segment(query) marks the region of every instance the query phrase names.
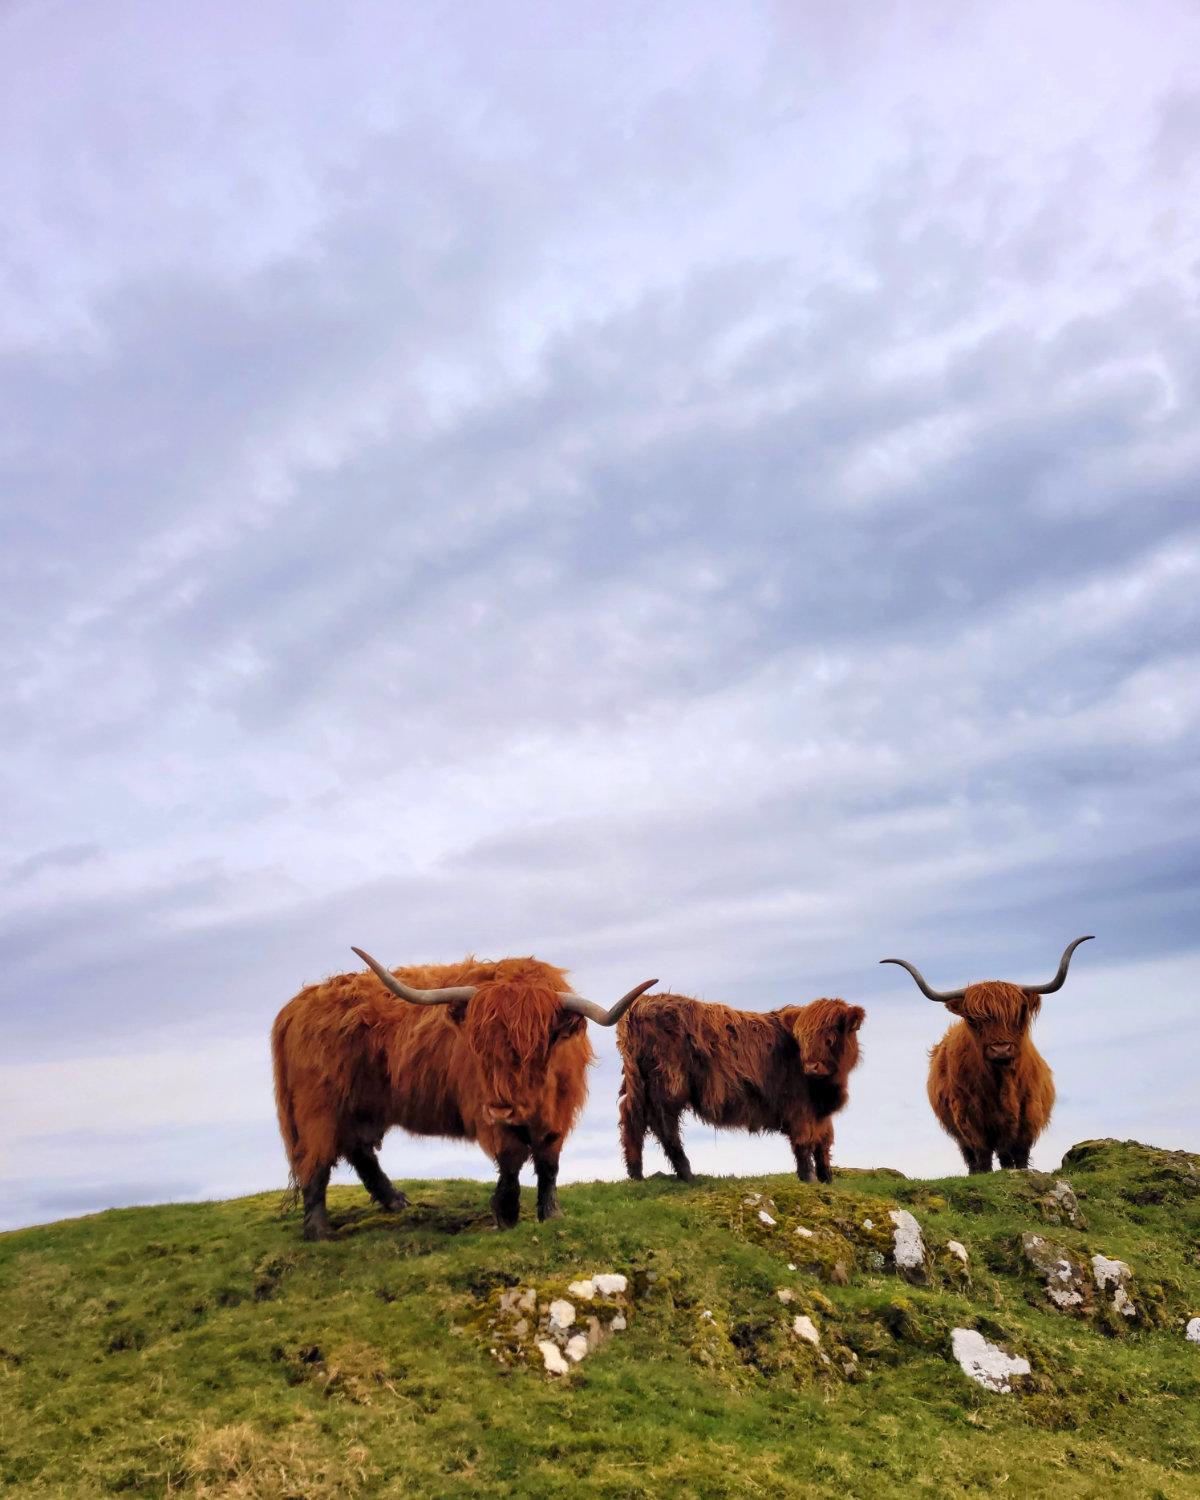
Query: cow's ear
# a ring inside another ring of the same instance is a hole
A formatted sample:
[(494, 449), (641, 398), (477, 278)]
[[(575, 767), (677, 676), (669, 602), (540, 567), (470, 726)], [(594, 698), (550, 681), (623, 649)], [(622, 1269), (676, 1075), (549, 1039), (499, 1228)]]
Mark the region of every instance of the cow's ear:
[(863, 1007), (855, 1005), (850, 1007), (847, 1016), (846, 1031), (855, 1033), (861, 1026), (865, 1018), (865, 1011)]
[(558, 1013), (551, 1027), (550, 1040), (551, 1047), (566, 1038), (578, 1035), (586, 1026), (586, 1018), (578, 1012), (569, 1010), (560, 1006)]
[(461, 1026), (465, 1019), (469, 1002), (462, 1000), (455, 1000), (445, 1006), (445, 1012), (452, 1023), (457, 1026)]
[(959, 1016), (963, 1014), (964, 999), (961, 997), (943, 1002), (947, 1010), (953, 1014)]

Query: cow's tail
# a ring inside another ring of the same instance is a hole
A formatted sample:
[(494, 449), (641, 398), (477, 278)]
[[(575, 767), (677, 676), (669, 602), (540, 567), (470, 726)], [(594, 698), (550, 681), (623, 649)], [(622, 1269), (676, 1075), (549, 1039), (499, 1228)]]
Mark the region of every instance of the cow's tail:
[(619, 1092), (619, 1118), (621, 1142), (629, 1177), (641, 1181), (642, 1171), (643, 1144), (647, 1128), (646, 1097), (646, 1083), (638, 1060), (636, 1040), (630, 1034), (632, 1017), (627, 1013), (617, 1024), (618, 1044), (622, 1058), (622, 1081)]
[(285, 1213), (296, 1207), (299, 1201), (300, 1187), (297, 1171), (300, 1142), (287, 1066), (287, 1036), (288, 1018), (281, 1014), (275, 1021), (271, 1035), (275, 1098), (278, 1122), (289, 1164), (288, 1189), (281, 1202), (281, 1212)]

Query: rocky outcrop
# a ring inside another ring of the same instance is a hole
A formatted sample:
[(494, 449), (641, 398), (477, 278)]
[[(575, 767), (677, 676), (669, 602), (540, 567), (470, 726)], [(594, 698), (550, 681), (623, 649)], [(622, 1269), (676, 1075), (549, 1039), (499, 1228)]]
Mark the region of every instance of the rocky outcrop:
[(1060, 1311), (1085, 1316), (1093, 1307), (1092, 1277), (1086, 1263), (1062, 1245), (1031, 1231), (1022, 1233), (1021, 1248), (1026, 1265), (1042, 1280), (1047, 1300)]
[(1120, 1334), (1136, 1327), (1160, 1322), (1156, 1296), (1138, 1291), (1132, 1270), (1126, 1262), (1100, 1253), (1077, 1252), (1031, 1231), (1025, 1231), (1021, 1239), (1021, 1253), (1026, 1266), (1041, 1280), (1046, 1299), (1061, 1312), (1095, 1321), (1108, 1332)]
[(1087, 1228), (1087, 1222), (1080, 1208), (1076, 1194), (1070, 1184), (1063, 1179), (1056, 1179), (1047, 1193), (1038, 1200), (1043, 1219), (1047, 1223), (1065, 1225), (1075, 1228)]
[(556, 1285), (539, 1288), (535, 1286), (500, 1289), (491, 1293), (480, 1306), (475, 1321), (491, 1355), (503, 1366), (540, 1366), (550, 1375), (564, 1376), (610, 1337), (625, 1330), (633, 1310), (628, 1277), (622, 1273), (604, 1272), (569, 1281), (564, 1288)]
[(917, 1285), (928, 1284), (932, 1262), (920, 1224), (909, 1210), (886, 1200), (870, 1198), (836, 1198), (821, 1189), (798, 1186), (794, 1193), (773, 1198), (755, 1192), (743, 1197), (731, 1218), (731, 1228), (751, 1240), (783, 1253), (789, 1267), (834, 1285), (847, 1285), (858, 1274), (894, 1274)]

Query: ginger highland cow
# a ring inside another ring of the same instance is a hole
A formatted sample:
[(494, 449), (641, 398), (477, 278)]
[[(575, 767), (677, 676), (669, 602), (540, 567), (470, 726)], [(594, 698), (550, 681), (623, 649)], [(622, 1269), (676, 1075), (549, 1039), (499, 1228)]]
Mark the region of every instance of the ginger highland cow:
[(931, 1051), (927, 1088), (930, 1103), (942, 1127), (957, 1142), (970, 1174), (991, 1172), (995, 1155), (1003, 1168), (1028, 1168), (1031, 1148), (1048, 1124), (1056, 1098), (1052, 1071), (1032, 1042), (1028, 1031), (1041, 1006), (1041, 997), (1062, 988), (1074, 950), (1090, 936), (1077, 937), (1064, 951), (1056, 976), (1046, 984), (1025, 987), (1002, 981), (979, 982), (951, 992), (934, 991), (915, 967), (901, 959), (883, 959), (906, 969), (926, 996), (960, 1017)]

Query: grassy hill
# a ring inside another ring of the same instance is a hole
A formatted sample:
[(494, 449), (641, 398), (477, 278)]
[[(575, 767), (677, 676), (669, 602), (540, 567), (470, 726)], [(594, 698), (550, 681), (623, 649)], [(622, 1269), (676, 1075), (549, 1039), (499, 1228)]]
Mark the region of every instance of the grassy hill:
[[(1107, 1140), (1074, 1147), (1058, 1172), (912, 1182), (888, 1172), (840, 1174), (830, 1189), (778, 1177), (578, 1185), (562, 1190), (564, 1219), (500, 1235), (488, 1228), (485, 1186), (461, 1181), (404, 1183), (415, 1207), (393, 1218), (376, 1212), (358, 1188), (332, 1191), (335, 1242), (308, 1246), (274, 1193), (221, 1203), (120, 1210), (0, 1236), (0, 1489), (18, 1496), (88, 1497), (121, 1493), (275, 1500), (389, 1496), (903, 1496), (1009, 1492), (1025, 1496), (1197, 1496), (1200, 1492), (1200, 1347), (1183, 1330), (1200, 1312), (1200, 1158)], [(953, 1329), (971, 1329), (1031, 1367), (1000, 1394), (972, 1382), (950, 1353)], [(898, 1267), (893, 1210), (914, 1215), (924, 1246)], [(570, 1326), (548, 1328), (550, 1303), (570, 1302)], [(597, 1346), (575, 1365), (559, 1351), (569, 1337), (583, 1345)], [(597, 1273), (623, 1274), (627, 1286), (580, 1287)], [(1095, 1255), (1126, 1262), (1131, 1276), (1108, 1271)], [(540, 1343), (571, 1372), (550, 1375)]]

